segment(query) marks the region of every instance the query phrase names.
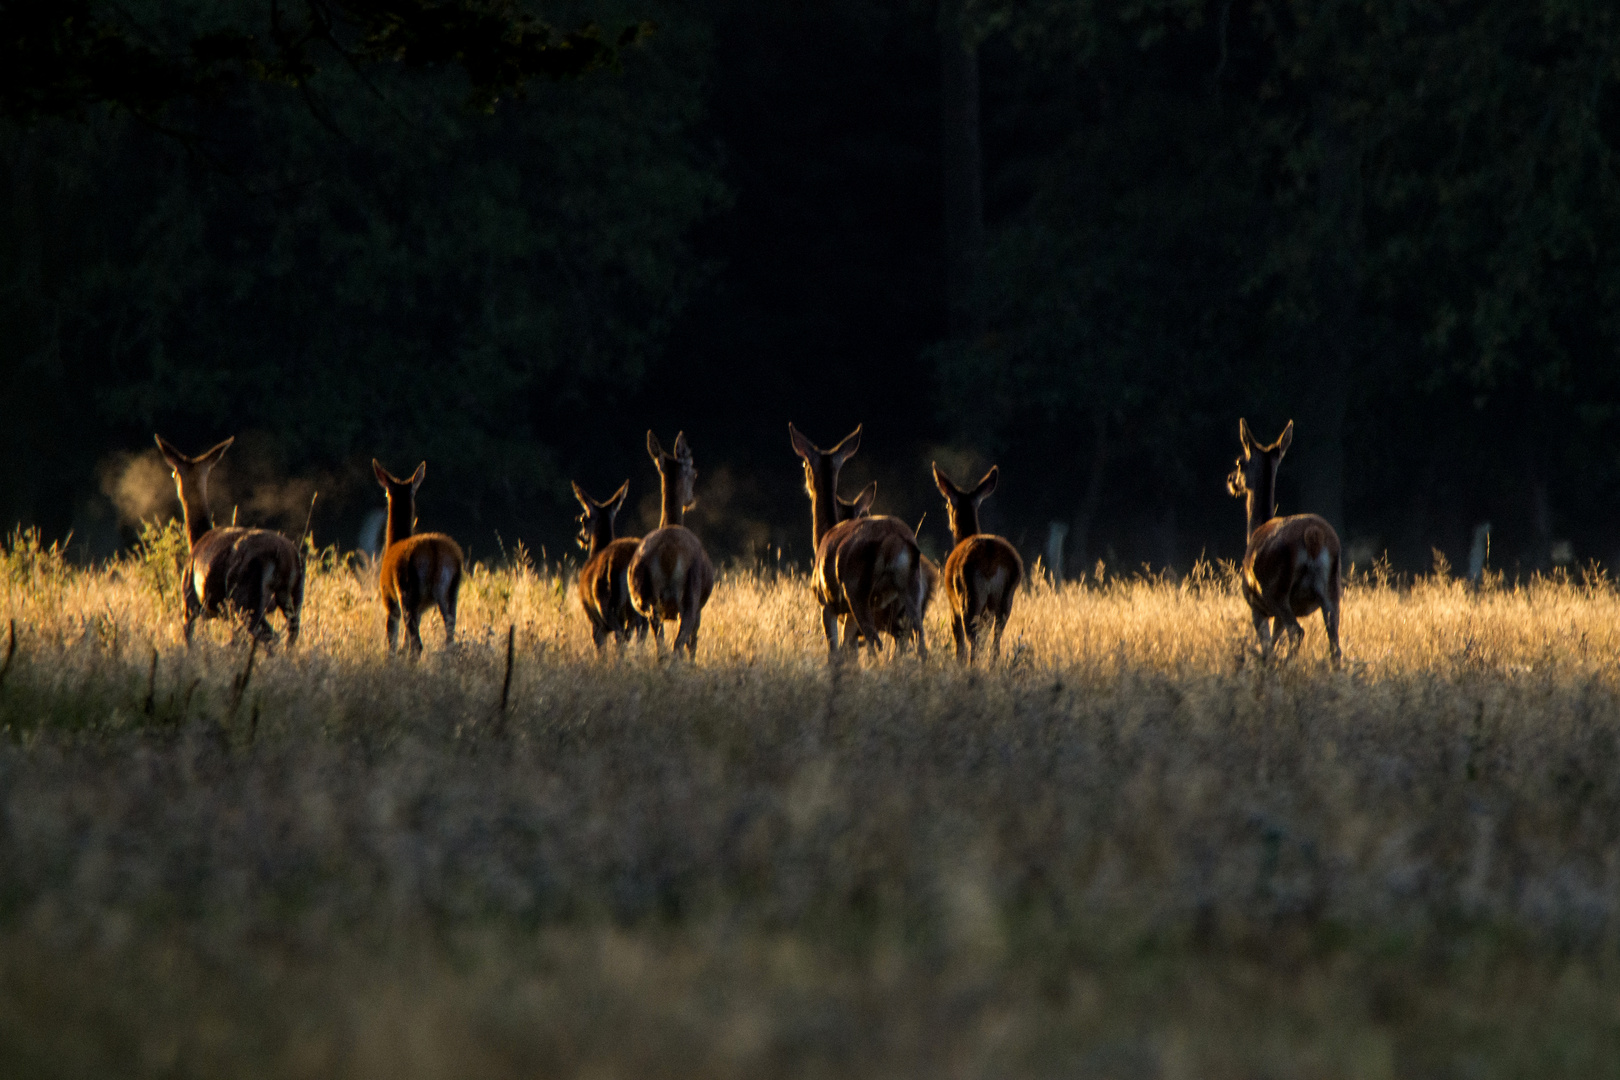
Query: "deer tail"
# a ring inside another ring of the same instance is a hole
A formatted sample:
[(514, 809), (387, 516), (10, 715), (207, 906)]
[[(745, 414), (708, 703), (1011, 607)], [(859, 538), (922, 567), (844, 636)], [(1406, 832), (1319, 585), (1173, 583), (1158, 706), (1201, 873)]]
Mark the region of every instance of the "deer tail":
[(1319, 558), (1326, 541), (1323, 529), (1319, 525), (1311, 524), (1304, 531), (1302, 537), (1302, 544), (1307, 555), (1313, 562)]

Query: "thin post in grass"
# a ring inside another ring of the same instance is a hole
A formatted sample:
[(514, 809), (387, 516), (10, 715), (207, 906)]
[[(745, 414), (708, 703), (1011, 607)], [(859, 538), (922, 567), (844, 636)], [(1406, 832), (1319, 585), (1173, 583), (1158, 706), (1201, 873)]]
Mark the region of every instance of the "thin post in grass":
[(147, 694), (143, 703), (143, 709), (149, 720), (155, 718), (155, 686), (157, 670), (159, 662), (159, 650), (154, 646), (149, 671)]
[(259, 642), (255, 637), (250, 646), (248, 657), (243, 670), (233, 682), (233, 690), (229, 715), (234, 718), (252, 676)]
[(508, 705), (515, 658), (515, 624), (510, 624), (507, 643), (505, 671), (499, 705), (499, 711), (504, 720)]

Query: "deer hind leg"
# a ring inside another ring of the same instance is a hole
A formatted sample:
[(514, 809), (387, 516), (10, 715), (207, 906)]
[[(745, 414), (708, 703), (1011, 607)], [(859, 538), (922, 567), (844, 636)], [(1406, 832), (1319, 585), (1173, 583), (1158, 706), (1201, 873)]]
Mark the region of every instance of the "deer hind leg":
[(404, 611), (404, 626), (407, 640), (406, 645), (409, 655), (414, 659), (420, 657), (423, 651), (423, 645), (420, 633), (420, 611), (411, 606)]
[(674, 655), (678, 657), (684, 644), (689, 660), (695, 661), (698, 634), (701, 621), (701, 606), (692, 601), (682, 611), (673, 649)]
[(1010, 617), (1012, 606), (1011, 595), (1010, 593), (995, 606), (992, 651), (993, 658), (999, 659), (1001, 651), (1001, 642), (1005, 628)]
[(1273, 627), (1273, 639), (1279, 643), (1287, 641), (1285, 659), (1292, 660), (1301, 648), (1304, 636), (1304, 628), (1290, 612), (1289, 614), (1275, 617)]
[(388, 652), (392, 653), (397, 651), (401, 619), (401, 610), (398, 601), (391, 598), (386, 601), (387, 621), (386, 637)]
[(1251, 606), (1251, 612), (1253, 625), (1259, 645), (1259, 649), (1262, 659), (1269, 661), (1272, 657), (1274, 644), (1271, 623), (1271, 617), (1262, 609), (1256, 606)]
[(823, 604), (822, 621), (824, 636), (828, 646), (829, 663), (837, 660), (840, 641), (840, 625), (842, 618), (831, 604)]
[[(436, 583), (435, 602), (444, 625), (446, 646), (450, 647), (454, 645), (459, 594), (460, 574), (452, 570), (443, 572)], [(418, 650), (420, 650), (420, 643), (418, 638)]]
[(907, 589), (903, 595), (903, 600), (907, 616), (915, 635), (919, 660), (927, 660), (927, 651), (921, 606), (913, 590)]
[(1324, 625), (1329, 645), (1330, 664), (1336, 669), (1342, 665), (1342, 656), (1339, 639), (1339, 609), (1337, 604), (1329, 600), (1324, 600), (1321, 607)]
[(881, 642), (868, 597), (860, 595), (846, 587), (845, 592), (846, 605), (851, 616), (859, 628), (861, 637), (874, 655), (881, 649)]
[(963, 614), (953, 612), (952, 619), (952, 631), (955, 643), (955, 651), (956, 659), (961, 663), (968, 664), (968, 649)]

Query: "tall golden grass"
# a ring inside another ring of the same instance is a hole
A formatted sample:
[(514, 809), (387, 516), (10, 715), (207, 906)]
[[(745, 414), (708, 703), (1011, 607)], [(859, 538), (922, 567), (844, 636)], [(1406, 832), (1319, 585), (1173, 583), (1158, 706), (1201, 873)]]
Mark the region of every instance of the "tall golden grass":
[(1261, 664), (1229, 568), (1203, 566), (1183, 580), (1122, 578), (1053, 587), (1041, 576), (1019, 597), (999, 662), (968, 671), (951, 661), (943, 605), (929, 615), (933, 653), (829, 667), (806, 578), (771, 566), (730, 568), (706, 611), (697, 665), (660, 663), (650, 645), (596, 655), (567, 570), (526, 560), (473, 568), (462, 590), (460, 645), (446, 651), (431, 619), (421, 662), (388, 656), (369, 568), (331, 552), (313, 552), (300, 647), (258, 654), (229, 622), (209, 623), (189, 651), (181, 643), (177, 566), (184, 540), (170, 527), (111, 565), (80, 569), (25, 534), (0, 559), (0, 616), (17, 628), (0, 688), (0, 1074), (45, 1076), (1222, 1076), (1611, 1075), (1620, 1038), (1620, 595), (1602, 575), (1468, 586), (1442, 572), (1413, 582), (1356, 574), (1345, 593), (1345, 670), (1327, 667), (1319, 621), (1291, 662)]

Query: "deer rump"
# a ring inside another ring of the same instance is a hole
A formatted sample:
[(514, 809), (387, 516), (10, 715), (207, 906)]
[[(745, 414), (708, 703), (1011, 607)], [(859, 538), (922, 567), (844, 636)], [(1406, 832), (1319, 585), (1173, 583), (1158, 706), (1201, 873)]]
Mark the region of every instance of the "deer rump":
[(602, 634), (613, 633), (621, 639), (633, 631), (643, 635), (647, 629), (647, 621), (635, 610), (628, 580), (629, 569), (640, 545), (640, 539), (623, 538), (614, 541), (597, 553), (582, 569), (579, 580), (579, 592), (582, 605), (593, 628)]
[(1243, 589), (1252, 608), (1272, 617), (1303, 618), (1325, 606), (1337, 610), (1341, 592), (1339, 539), (1328, 521), (1311, 513), (1271, 519), (1256, 529), (1250, 540), (1244, 564)]
[(379, 574), (380, 591), (385, 604), (396, 604), (404, 616), (413, 618), (439, 605), (442, 614), (458, 589), (463, 570), (463, 556), (459, 546), (449, 536), (438, 533), (423, 533), (407, 537), (389, 546), (383, 554)]
[[(924, 648), (922, 612), (938, 573), (928, 574), (911, 528), (896, 518), (876, 515), (842, 522), (826, 532), (818, 549), (813, 585), (826, 617), (848, 615), (856, 619), (861, 635), (876, 647), (878, 631), (887, 631), (899, 641), (901, 630), (915, 630), (920, 648)], [(899, 616), (902, 611), (906, 622), (902, 624)]]
[(248, 616), (250, 630), (261, 635), (268, 632), (263, 623), (264, 614), (278, 606), (288, 621), (289, 640), (296, 640), (304, 586), (302, 566), (295, 543), (278, 533), (262, 529), (228, 527), (214, 529), (203, 536), (193, 548), (188, 566), (186, 600), (188, 618), (218, 616), (228, 604)]
[(714, 575), (712, 565), (696, 535), (683, 526), (668, 526), (654, 531), (640, 541), (628, 573), (629, 586), (636, 610), (656, 625), (659, 621), (680, 619), (684, 613), (696, 613), (705, 605), (713, 589)]

